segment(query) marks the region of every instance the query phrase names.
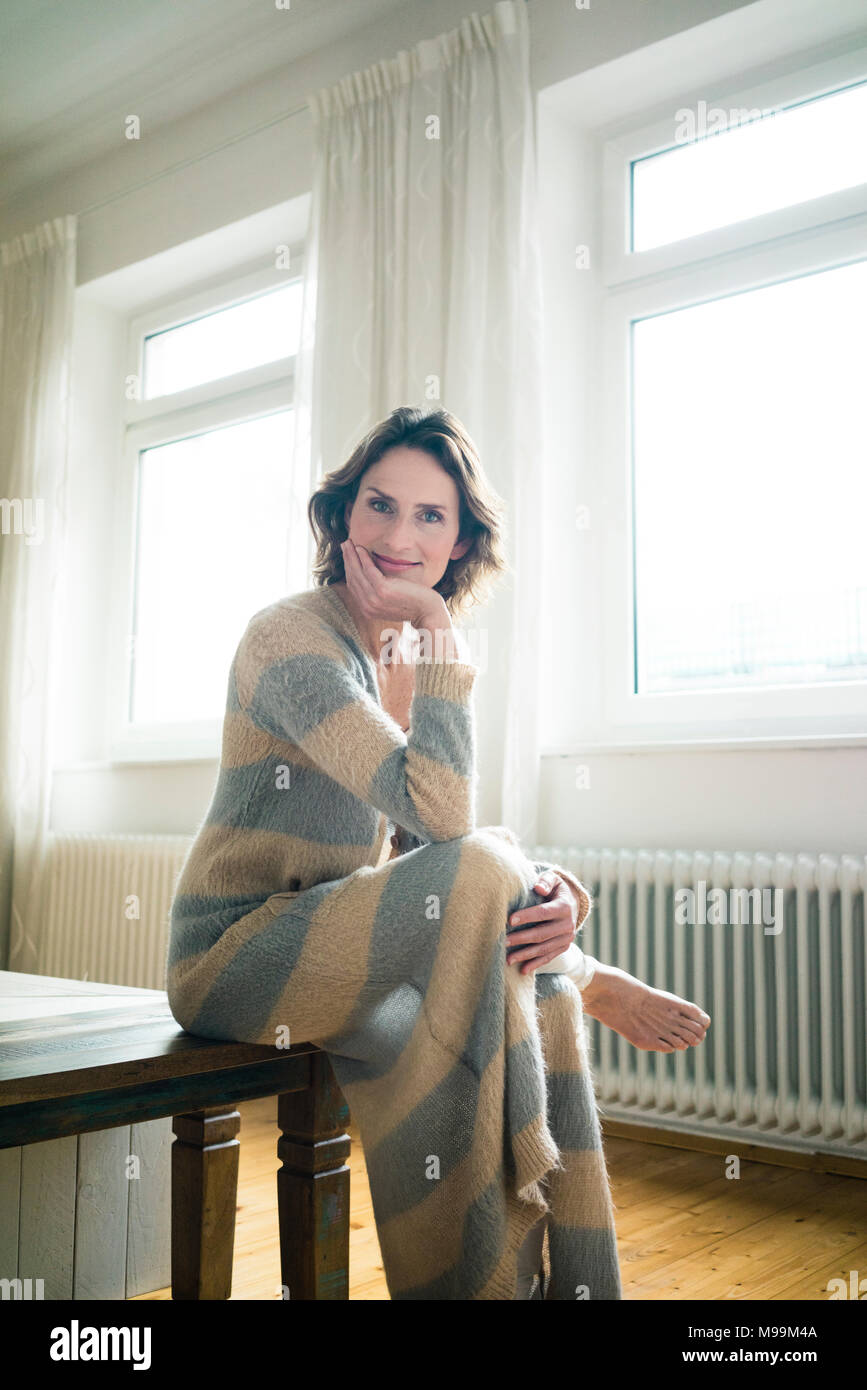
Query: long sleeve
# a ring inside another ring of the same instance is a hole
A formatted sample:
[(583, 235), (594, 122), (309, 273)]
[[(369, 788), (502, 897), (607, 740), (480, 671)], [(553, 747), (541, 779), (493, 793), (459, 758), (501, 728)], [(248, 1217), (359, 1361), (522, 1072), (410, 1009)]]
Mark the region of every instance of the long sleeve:
[(443, 841), (469, 834), (475, 829), (475, 734), (472, 695), (479, 668), (465, 661), (418, 660), (408, 735), (369, 694), (359, 662), (329, 626), (308, 612), (266, 610), (250, 622), (235, 656), (233, 674), (239, 708), (255, 726), (278, 739), (296, 744), (306, 759), (352, 794), (376, 808), (424, 842)]

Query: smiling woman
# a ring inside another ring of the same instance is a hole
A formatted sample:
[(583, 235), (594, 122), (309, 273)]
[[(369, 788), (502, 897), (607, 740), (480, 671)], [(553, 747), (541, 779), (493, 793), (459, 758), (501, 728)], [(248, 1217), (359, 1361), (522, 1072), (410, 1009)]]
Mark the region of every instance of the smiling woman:
[[(589, 893), (575, 881), (575, 902), (552, 891), (559, 869), (530, 861), (507, 827), (476, 827), (476, 738), (472, 696), (478, 669), (466, 658), (451, 622), (505, 566), (500, 545), (501, 503), (485, 482), (475, 448), (454, 416), (399, 408), (364, 439), (345, 466), (325, 478), (308, 505), (318, 544), (315, 588), (286, 597), (252, 616), (232, 663), (221, 769), (210, 810), (181, 874), (172, 908), (167, 991), (176, 1019), (193, 1034), (282, 1046), (286, 1036), (314, 1042), (327, 1053), (362, 1137), (386, 1279), (392, 1299), (510, 1299), (527, 1296), (518, 1252), (538, 1266), (545, 1218), (549, 1270), (546, 1297), (573, 1301), (580, 1286), (595, 1300), (621, 1297), (613, 1214), (589, 1064), (580, 990), (554, 963), (590, 909)], [(513, 967), (506, 955), (511, 932), (523, 930), (517, 953), (536, 957)], [(383, 656), (396, 635), (404, 642), (397, 663)]]
[(307, 508), (314, 529), (321, 538), (320, 550), (339, 549), (341, 564), (334, 563), (324, 582), (335, 587), (343, 599), (369, 651), (381, 669), (389, 664), (396, 634), (403, 635), (406, 622), (452, 637), (451, 617), (462, 601), (474, 597), (466, 579), (487, 567), (493, 575), (506, 566), (496, 547), (502, 503), (485, 484), (475, 449), (458, 422), (445, 411), (429, 413), (398, 409), (360, 444), (344, 467), (329, 475)]
[[(308, 501), (308, 515), (318, 546), (313, 572), (317, 584), (345, 584), (346, 576), (341, 543), (348, 538), (379, 556), (380, 570), (432, 588), (446, 603), (454, 620), (488, 598), (496, 578), (509, 571), (502, 543), (503, 502), (484, 477), (476, 449), (459, 422), (444, 409), (427, 413), (417, 408), (400, 407), (364, 437), (344, 465), (328, 473)], [(387, 561), (410, 562), (411, 568), (398, 570)]]

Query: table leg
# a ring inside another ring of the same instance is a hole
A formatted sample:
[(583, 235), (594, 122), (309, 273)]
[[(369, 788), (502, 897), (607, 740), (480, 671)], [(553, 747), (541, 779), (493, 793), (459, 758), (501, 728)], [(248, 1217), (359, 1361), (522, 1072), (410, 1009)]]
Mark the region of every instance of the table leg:
[(326, 1054), (321, 1051), (310, 1055), (310, 1084), (306, 1089), (278, 1095), (279, 1157), (283, 1163), (277, 1174), (282, 1284), (285, 1297), (297, 1300), (343, 1300), (348, 1299), (350, 1172), (347, 1162), (351, 1142), (344, 1130), (349, 1111)]
[(240, 1127), (240, 1112), (222, 1105), (174, 1116), (173, 1122), (174, 1139), (171, 1160), (171, 1256), (172, 1298), (176, 1300), (228, 1300), (231, 1293), (240, 1141), (236, 1138)]

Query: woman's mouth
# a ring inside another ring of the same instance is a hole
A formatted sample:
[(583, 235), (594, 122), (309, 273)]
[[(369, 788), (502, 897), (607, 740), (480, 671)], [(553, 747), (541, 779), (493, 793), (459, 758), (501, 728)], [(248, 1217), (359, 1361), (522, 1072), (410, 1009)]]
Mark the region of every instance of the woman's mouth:
[(405, 570), (414, 567), (418, 562), (408, 562), (392, 560), (373, 551), (374, 558), (379, 561), (388, 568), (395, 570)]

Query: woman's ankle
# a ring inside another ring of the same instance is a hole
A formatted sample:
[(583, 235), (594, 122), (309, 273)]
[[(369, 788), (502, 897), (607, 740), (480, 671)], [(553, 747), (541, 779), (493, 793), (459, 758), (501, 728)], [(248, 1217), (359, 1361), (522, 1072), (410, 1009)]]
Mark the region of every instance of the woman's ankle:
[(602, 962), (595, 961), (593, 973), (588, 983), (581, 991), (583, 1004), (586, 1012), (592, 1013), (595, 1007), (609, 995), (612, 980), (618, 967), (612, 967)]

